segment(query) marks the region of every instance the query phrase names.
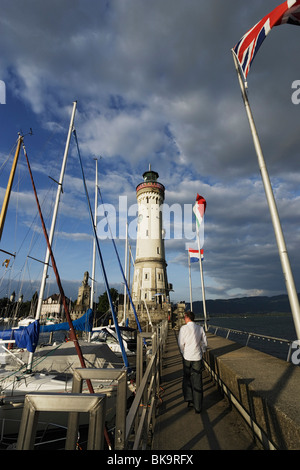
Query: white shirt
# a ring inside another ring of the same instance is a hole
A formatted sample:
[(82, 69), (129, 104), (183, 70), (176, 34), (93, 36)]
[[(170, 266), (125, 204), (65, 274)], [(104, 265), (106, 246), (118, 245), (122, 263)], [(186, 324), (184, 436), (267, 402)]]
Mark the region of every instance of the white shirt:
[(207, 341), (206, 336), (204, 330), (200, 324), (190, 321), (183, 325), (180, 329), (178, 337), (178, 342), (179, 348), (185, 360), (198, 361), (202, 359), (202, 353), (206, 351), (207, 345)]

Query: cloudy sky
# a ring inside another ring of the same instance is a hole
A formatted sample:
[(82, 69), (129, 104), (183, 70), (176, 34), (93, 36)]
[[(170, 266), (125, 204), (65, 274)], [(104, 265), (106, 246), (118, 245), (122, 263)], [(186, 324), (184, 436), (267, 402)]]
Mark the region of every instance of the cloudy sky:
[[(159, 173), (159, 181), (165, 185), (166, 204), (193, 205), (197, 192), (206, 198), (204, 253), (204, 272), (206, 299), (286, 293), (276, 242), (247, 119), (230, 50), (248, 29), (279, 4), (277, 0), (228, 1), (174, 0), (1, 0), (0, 78), (6, 87), (6, 104), (0, 104), (0, 195), (3, 200), (18, 132), (27, 134), (32, 127), (33, 135), (24, 138), (45, 220), (49, 227), (59, 177), (73, 102), (77, 100), (75, 126), (92, 206), (94, 202), (95, 158), (98, 159), (99, 183), (104, 203), (113, 205), (118, 212), (120, 196), (127, 197), (128, 208), (136, 202), (135, 190), (148, 166)], [(300, 106), (292, 102), (294, 81), (300, 80), (300, 30), (294, 26), (284, 25), (273, 29), (256, 56), (248, 77), (249, 97), (273, 187), (297, 289), (300, 285), (299, 222), (300, 218), (299, 127)], [(46, 244), (41, 230), (25, 160), (21, 153), (0, 248), (15, 254), (7, 268), (1, 263), (10, 256), (2, 253), (0, 267), (0, 297), (9, 295), (13, 280), (19, 292), (26, 287), (25, 297), (30, 297), (39, 284), (43, 264), (32, 259), (44, 260)], [(75, 298), (85, 270), (91, 272), (92, 254), (92, 230), (75, 141), (72, 136), (53, 248), (58, 267), (67, 295)], [(173, 283), (172, 301), (189, 300), (189, 287), (185, 233), (180, 237), (165, 240), (169, 282)], [(101, 247), (110, 286), (121, 286), (122, 278), (110, 240), (101, 240)], [(201, 300), (199, 269), (192, 266), (193, 300)], [(57, 291), (50, 271), (45, 296)], [(116, 238), (120, 259), (124, 261), (124, 239)], [(103, 277), (98, 266), (97, 295), (103, 293)], [(134, 257), (136, 240), (130, 240)], [(77, 289), (70, 290), (74, 280)]]

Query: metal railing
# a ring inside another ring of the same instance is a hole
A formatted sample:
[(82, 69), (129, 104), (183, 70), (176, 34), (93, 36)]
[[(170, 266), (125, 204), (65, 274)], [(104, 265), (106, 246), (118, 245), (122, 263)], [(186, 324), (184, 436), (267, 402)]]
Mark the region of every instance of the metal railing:
[[(17, 443), (17, 450), (34, 450), (35, 437), (38, 423), (38, 416), (40, 411), (46, 411), (70, 413), (89, 413), (89, 421), (88, 450), (98, 450), (103, 449), (104, 441), (104, 430), (106, 399), (106, 395), (95, 394), (43, 393), (39, 393), (29, 394), (25, 396), (24, 406), (20, 428)], [(67, 434), (67, 440), (77, 441), (77, 437), (78, 429), (74, 427), (68, 427)]]
[(82, 380), (115, 380), (117, 384), (114, 450), (146, 449), (155, 426), (156, 410), (156, 404), (159, 397), (160, 379), (162, 371), (162, 356), (168, 332), (168, 322), (164, 321), (154, 327), (152, 332), (141, 332), (137, 336), (136, 377), (136, 395), (126, 417), (127, 389), (127, 371), (123, 369), (109, 369), (79, 368), (74, 370), (72, 393), (36, 393), (26, 395), (17, 445), (17, 449), (22, 450), (33, 449), (39, 411), (68, 412), (68, 428), (65, 449), (75, 450), (77, 441), (78, 429), (78, 415), (82, 412), (88, 412), (90, 416), (89, 427), (88, 449), (103, 449), (104, 443), (106, 398), (106, 394), (88, 394), (82, 393)]
[[(152, 333), (138, 333), (137, 352), (136, 391), (136, 395), (127, 415), (126, 422), (125, 449), (142, 450), (146, 449), (155, 426), (156, 412), (156, 402), (159, 397), (160, 378), (162, 369), (162, 355), (167, 336), (168, 326), (168, 322), (164, 321), (153, 329)], [(146, 359), (144, 362), (143, 347), (144, 339), (147, 343), (146, 355)], [(143, 369), (146, 362), (146, 370)]]
[[(251, 338), (257, 338), (268, 341), (278, 342), (281, 344), (286, 344), (288, 348), (286, 360), (288, 362), (290, 362), (292, 345), (293, 341), (281, 338), (274, 337), (247, 331), (239, 330), (213, 325), (208, 325), (208, 331), (210, 331), (217, 336), (218, 330), (222, 330), (226, 332), (225, 338), (229, 340), (229, 335), (232, 333), (239, 335), (244, 335), (246, 338), (245, 342), (245, 346), (248, 346)], [(214, 329), (214, 331), (210, 330)]]
[[(44, 422), (39, 420), (38, 424), (41, 429), (38, 432), (34, 445), (35, 448), (40, 448), (48, 446), (53, 443), (57, 444), (66, 441), (67, 427), (57, 423), (53, 423), (48, 421)], [(10, 450), (15, 449), (17, 444), (15, 435), (10, 433), (11, 426), (18, 426), (20, 429), (20, 419), (2, 418), (0, 419), (1, 424), (0, 441), (1, 450), (6, 449)], [(64, 433), (63, 437), (57, 437), (56, 433), (59, 434)], [(49, 437), (48, 432), (52, 435)], [(53, 434), (56, 436), (52, 439)]]

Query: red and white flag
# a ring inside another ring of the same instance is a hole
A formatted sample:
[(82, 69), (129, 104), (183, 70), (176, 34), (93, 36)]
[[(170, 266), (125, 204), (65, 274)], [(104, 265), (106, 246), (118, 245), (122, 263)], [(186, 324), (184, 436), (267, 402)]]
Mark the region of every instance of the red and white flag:
[(199, 228), (200, 224), (201, 225), (204, 215), (206, 208), (206, 201), (203, 197), (198, 194), (197, 193), (196, 202), (193, 208), (193, 211), (196, 217), (196, 220)]

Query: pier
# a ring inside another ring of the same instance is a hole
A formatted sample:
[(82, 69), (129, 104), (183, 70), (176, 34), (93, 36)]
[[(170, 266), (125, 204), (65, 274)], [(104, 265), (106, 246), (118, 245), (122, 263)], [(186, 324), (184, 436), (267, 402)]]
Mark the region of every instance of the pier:
[(162, 387), (163, 393), (154, 434), (153, 449), (210, 450), (254, 450), (258, 449), (275, 450), (300, 450), (300, 418), (299, 414), (300, 368), (293, 364), (218, 336), (208, 333), (208, 349), (204, 357), (203, 387), (204, 393), (202, 413), (198, 415), (184, 403), (181, 389), (182, 373), (182, 363), (177, 343), (177, 330), (170, 330), (168, 335), (163, 363)]
[(263, 448), (257, 440), (246, 423), (217, 385), (207, 370), (203, 371), (203, 387), (204, 395), (202, 413), (195, 414), (194, 409), (190, 407), (183, 401), (182, 386), (182, 359), (177, 344), (177, 334), (176, 330), (171, 330), (168, 335), (163, 363), (163, 371), (161, 385), (161, 401), (158, 408), (158, 412), (152, 446), (152, 450), (175, 450), (179, 451), (196, 450), (254, 450)]
[[(178, 452), (204, 450), (300, 450), (300, 420), (299, 407), (300, 385), (300, 368), (291, 363), (239, 344), (208, 332), (208, 349), (204, 356), (203, 387), (204, 392), (202, 413), (198, 414), (184, 402), (182, 391), (182, 361), (177, 342), (178, 330), (165, 321), (151, 332), (138, 334), (138, 344), (136, 362), (136, 373), (137, 387), (134, 399), (129, 409), (125, 410), (125, 393), (118, 393), (116, 405), (116, 424), (112, 450), (119, 451), (123, 450), (130, 451), (141, 450), (156, 452), (169, 450)], [(97, 417), (93, 419), (88, 449), (104, 449), (104, 421), (99, 410), (100, 405), (105, 408), (105, 395), (97, 398), (99, 404)], [(24, 449), (24, 443), (29, 442), (27, 449), (32, 448), (32, 427), (22, 426), (18, 441), (19, 450)], [(70, 412), (76, 412), (79, 388), (74, 388), (73, 393), (68, 395)], [(78, 370), (82, 376), (80, 380), (102, 374), (103, 369), (92, 369)], [(150, 354), (145, 357), (143, 353), (146, 340)], [(123, 387), (127, 372), (123, 370), (120, 386)], [(35, 421), (30, 409), (27, 416), (27, 422)], [(68, 432), (75, 436), (75, 429), (69, 426)], [(88, 408), (92, 410), (93, 404), (86, 403)], [(100, 424), (95, 427), (95, 419)], [(67, 443), (73, 440), (67, 437)]]

